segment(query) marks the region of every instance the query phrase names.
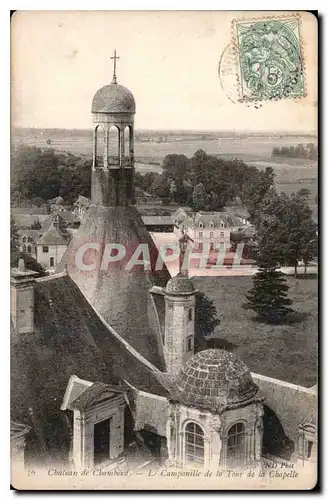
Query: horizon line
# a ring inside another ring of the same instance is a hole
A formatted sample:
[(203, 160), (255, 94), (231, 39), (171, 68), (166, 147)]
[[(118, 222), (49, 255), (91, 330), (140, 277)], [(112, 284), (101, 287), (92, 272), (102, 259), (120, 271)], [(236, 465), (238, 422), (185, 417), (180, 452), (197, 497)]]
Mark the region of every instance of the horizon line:
[[(252, 130), (220, 129), (191, 129), (187, 128), (183, 129), (182, 128), (178, 129), (145, 128), (136, 128), (135, 131), (144, 132), (169, 132), (176, 133), (180, 132), (197, 133), (220, 133), (243, 134), (251, 135), (254, 134), (274, 135), (279, 134), (302, 135), (317, 136), (318, 134), (316, 130), (308, 131), (300, 131), (284, 129), (278, 130), (268, 131), (256, 129)], [(21, 126), (12, 126), (11, 129), (36, 130), (65, 130), (70, 131), (74, 130), (81, 131), (88, 131), (93, 130), (93, 127), (73, 127), (71, 128), (61, 127)]]

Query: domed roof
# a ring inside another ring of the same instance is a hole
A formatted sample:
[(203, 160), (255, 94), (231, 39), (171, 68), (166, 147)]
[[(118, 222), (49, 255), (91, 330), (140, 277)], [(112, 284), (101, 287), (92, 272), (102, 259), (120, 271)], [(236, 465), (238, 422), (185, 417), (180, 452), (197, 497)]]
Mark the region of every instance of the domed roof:
[(191, 280), (187, 277), (182, 275), (183, 274), (178, 274), (170, 279), (167, 283), (166, 288), (166, 293), (170, 295), (190, 295), (194, 293), (195, 289)]
[(254, 383), (247, 367), (237, 356), (224, 350), (218, 349), (212, 349), (201, 351), (190, 358), (183, 367), (175, 383), (171, 399), (192, 407), (208, 410), (214, 413), (220, 413), (225, 409), (237, 406), (249, 401), (256, 395), (258, 388)]
[(114, 83), (105, 86), (98, 90), (94, 96), (92, 103), (92, 113), (126, 113), (135, 114), (135, 102), (134, 98), (132, 94), (128, 89), (121, 85)]

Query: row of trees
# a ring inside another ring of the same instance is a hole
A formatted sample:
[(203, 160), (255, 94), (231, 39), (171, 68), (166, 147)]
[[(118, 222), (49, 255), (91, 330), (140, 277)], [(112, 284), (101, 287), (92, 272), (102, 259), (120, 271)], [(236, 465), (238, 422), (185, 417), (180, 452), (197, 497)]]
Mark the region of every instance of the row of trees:
[(142, 189), (166, 201), (173, 201), (179, 204), (187, 205), (199, 210), (220, 210), (230, 201), (238, 197), (253, 210), (253, 206), (255, 207), (274, 182), (274, 174), (271, 168), (262, 171), (239, 160), (227, 160), (206, 154), (203, 150), (197, 150), (191, 158), (184, 155), (170, 154), (165, 157), (162, 164), (163, 174), (149, 173), (145, 175), (136, 175), (136, 185)]
[(272, 156), (274, 157), (278, 156), (296, 158), (305, 158), (315, 160), (318, 158), (318, 148), (312, 142), (306, 145), (302, 144), (298, 144), (297, 146), (290, 146), (274, 147), (272, 151)]
[(76, 156), (69, 153), (57, 153), (51, 148), (43, 149), (27, 146), (22, 146), (13, 151), (11, 159), (11, 196), (13, 205), (21, 205), (27, 201), (35, 206), (42, 206), (46, 201), (61, 195), (68, 204), (73, 203), (79, 195), (90, 196), (91, 176), (91, 160), (83, 156)]
[[(155, 195), (161, 199), (191, 206), (196, 209), (211, 210), (220, 210), (231, 200), (239, 196), (252, 212), (268, 190), (273, 185), (274, 176), (271, 168), (261, 171), (238, 160), (226, 160), (209, 155), (199, 149), (191, 158), (181, 155), (172, 154), (165, 157), (163, 163), (163, 174), (151, 172), (145, 175), (135, 174), (135, 185), (145, 191)], [(36, 147), (22, 146), (12, 152), (12, 170), (11, 185), (12, 205), (20, 205), (28, 203), (35, 206), (41, 206), (50, 199), (60, 196), (64, 198), (67, 204), (72, 204), (79, 195), (90, 196), (91, 176), (91, 159), (84, 156), (78, 156), (68, 153), (57, 153), (52, 148), (42, 149)]]

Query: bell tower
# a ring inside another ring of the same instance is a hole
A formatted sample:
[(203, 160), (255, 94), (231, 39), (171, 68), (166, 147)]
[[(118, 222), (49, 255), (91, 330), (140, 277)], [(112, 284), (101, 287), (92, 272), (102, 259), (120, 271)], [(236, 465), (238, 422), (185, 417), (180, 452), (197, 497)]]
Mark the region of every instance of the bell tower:
[(134, 170), (134, 115), (136, 110), (134, 97), (128, 89), (117, 83), (116, 68), (116, 63), (119, 58), (115, 49), (112, 59), (114, 63), (113, 78), (111, 84), (105, 86), (98, 90), (93, 99), (92, 106), (92, 116), (94, 125), (93, 142), (92, 191), (91, 189), (92, 204), (108, 207), (127, 206), (134, 203), (134, 188), (133, 184)]

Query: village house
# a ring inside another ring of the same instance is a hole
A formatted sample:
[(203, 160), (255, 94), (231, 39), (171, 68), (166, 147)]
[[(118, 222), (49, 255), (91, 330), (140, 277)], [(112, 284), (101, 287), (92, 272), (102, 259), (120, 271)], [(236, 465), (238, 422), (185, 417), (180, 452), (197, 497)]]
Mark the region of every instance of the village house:
[(185, 208), (180, 208), (173, 214), (174, 226), (174, 231), (178, 233), (183, 229), (194, 242), (194, 249), (202, 250), (205, 244), (212, 250), (222, 248), (226, 249), (230, 248), (230, 234), (244, 227), (244, 225), (240, 218), (228, 212), (206, 212), (202, 211), (194, 212)]
[(68, 236), (60, 229), (60, 219), (58, 214), (51, 217), (47, 224), (48, 228), (44, 230), (36, 242), (36, 260), (46, 269), (54, 270), (57, 265), (59, 264), (66, 250), (68, 243)]

